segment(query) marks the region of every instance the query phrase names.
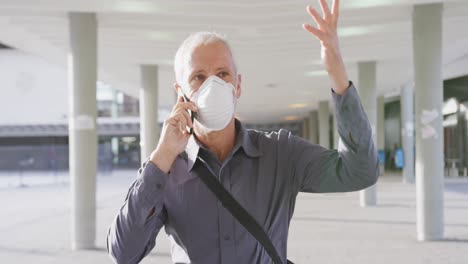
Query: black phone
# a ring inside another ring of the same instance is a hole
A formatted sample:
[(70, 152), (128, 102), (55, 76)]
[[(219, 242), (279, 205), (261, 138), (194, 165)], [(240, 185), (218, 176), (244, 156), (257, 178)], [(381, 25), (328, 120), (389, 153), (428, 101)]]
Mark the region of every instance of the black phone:
[[(195, 118), (196, 118), (197, 114), (196, 112), (192, 112), (191, 110), (187, 110), (191, 118), (192, 124), (192, 126)], [(190, 102), (190, 101), (187, 96), (183, 93), (182, 94), (183, 98), (185, 102)], [(193, 133), (193, 127), (189, 129), (189, 132), (192, 136)]]

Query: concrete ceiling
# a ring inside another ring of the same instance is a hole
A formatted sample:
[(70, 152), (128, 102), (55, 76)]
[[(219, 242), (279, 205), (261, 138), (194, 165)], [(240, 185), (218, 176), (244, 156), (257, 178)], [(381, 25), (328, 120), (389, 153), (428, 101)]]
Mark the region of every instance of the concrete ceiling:
[[(320, 64), (320, 43), (301, 28), (302, 23), (311, 21), (305, 10), (307, 3), (318, 7), (317, 1), (288, 0), (253, 1), (249, 0), (224, 1), (216, 0), (167, 0), (163, 1), (141, 0), (0, 0), (0, 42), (32, 54), (38, 55), (65, 67), (68, 49), (68, 12), (95, 12), (98, 18), (99, 30), (99, 79), (133, 96), (139, 96), (139, 64), (160, 64), (160, 107), (168, 112), (174, 102), (172, 59), (178, 46), (189, 33), (202, 30), (212, 30), (225, 34), (231, 43), (243, 77), (243, 94), (239, 103), (238, 114), (242, 120), (259, 123), (281, 121), (287, 116), (305, 116), (309, 110), (317, 109), (317, 101), (330, 99), (328, 78)], [(411, 20), (413, 5), (436, 2), (444, 2), (444, 79), (468, 74), (468, 0), (342, 0), (340, 30), (341, 47), (350, 78), (357, 83), (356, 62), (374, 60), (378, 61), (378, 93), (390, 96), (398, 93), (400, 86), (412, 79), (412, 29)]]

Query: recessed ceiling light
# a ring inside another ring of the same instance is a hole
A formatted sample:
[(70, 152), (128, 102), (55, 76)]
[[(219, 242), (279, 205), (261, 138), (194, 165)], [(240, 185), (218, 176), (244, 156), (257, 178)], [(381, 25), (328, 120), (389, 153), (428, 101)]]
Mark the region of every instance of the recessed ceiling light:
[[(359, 1), (347, 1), (344, 5), (345, 7), (350, 8), (368, 8), (372, 7), (389, 5), (393, 5), (395, 4), (395, 0), (361, 0)], [(402, 2), (406, 2), (404, 1), (399, 1)]]
[(296, 108), (294, 109), (299, 108), (303, 108), (307, 106), (307, 104), (303, 103), (292, 103), (294, 104), (289, 104), (288, 107), (291, 108)]
[(323, 64), (321, 59), (317, 59), (319, 60), (313, 60), (306, 63), (304, 65), (308, 66), (312, 65), (317, 66), (319, 66)]
[(288, 121), (292, 121), (300, 119), (300, 117), (295, 115), (287, 115), (289, 116), (285, 116), (284, 115), (283, 120)]
[(349, 37), (367, 35), (372, 33), (381, 32), (385, 29), (385, 25), (368, 25), (364, 26), (352, 26), (342, 27), (338, 29), (338, 33), (339, 37)]
[(168, 32), (158, 31), (151, 31), (148, 33), (148, 37), (150, 40), (161, 41), (170, 41), (174, 39), (172, 35)]
[(325, 70), (316, 70), (314, 71), (309, 71), (305, 72), (305, 76), (313, 77), (316, 76), (324, 76), (328, 74)]

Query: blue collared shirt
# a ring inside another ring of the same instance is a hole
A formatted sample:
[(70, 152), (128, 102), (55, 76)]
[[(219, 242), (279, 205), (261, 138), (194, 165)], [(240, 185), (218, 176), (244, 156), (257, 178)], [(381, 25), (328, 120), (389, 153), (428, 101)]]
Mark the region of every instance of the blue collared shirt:
[[(167, 175), (151, 162), (145, 162), (129, 190), (124, 203), (109, 229), (107, 243), (109, 253), (116, 263), (139, 263), (155, 246), (155, 239), (163, 225), (172, 243), (172, 259), (174, 263), (211, 264), (273, 263), (266, 251), (224, 207), (198, 177), (201, 166), (206, 166), (232, 195), (261, 225), (269, 236), (282, 259), (286, 262), (287, 243), (289, 224), (294, 212), (295, 202), (298, 192), (320, 193), (357, 191), (375, 184), (379, 175), (377, 154), (372, 135), (372, 130), (361, 104), (356, 88), (351, 84), (343, 96), (332, 92), (340, 139), (338, 150), (330, 150), (309, 142), (284, 130), (268, 133), (245, 129), (240, 122), (236, 119), (236, 142), (234, 148), (224, 161), (220, 162), (214, 154), (204, 147), (192, 135), (185, 150), (174, 162)], [(201, 162), (200, 158), (207, 162)]]

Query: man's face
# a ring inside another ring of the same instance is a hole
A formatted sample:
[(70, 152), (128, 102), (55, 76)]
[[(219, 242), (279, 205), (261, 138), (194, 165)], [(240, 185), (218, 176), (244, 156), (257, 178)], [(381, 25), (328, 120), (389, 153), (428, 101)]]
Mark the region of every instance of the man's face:
[[(184, 87), (184, 91), (190, 99), (192, 94), (198, 90), (203, 83), (209, 76), (214, 75), (220, 78), (236, 87), (235, 96), (239, 99), (241, 91), (241, 76), (237, 73), (231, 53), (227, 47), (222, 42), (215, 42), (199, 46), (194, 49), (188, 62), (185, 66), (186, 67), (183, 72), (184, 81), (189, 87)], [(186, 90), (190, 87), (190, 91)]]

